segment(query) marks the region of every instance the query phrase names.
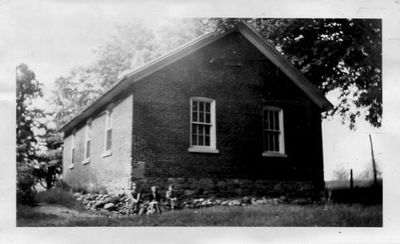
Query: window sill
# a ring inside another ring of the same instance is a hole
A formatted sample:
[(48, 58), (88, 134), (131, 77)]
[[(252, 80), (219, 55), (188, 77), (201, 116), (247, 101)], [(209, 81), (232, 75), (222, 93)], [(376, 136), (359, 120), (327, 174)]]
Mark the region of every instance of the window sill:
[(287, 156), (286, 154), (277, 152), (263, 152), (262, 155), (264, 157), (282, 157), (286, 158)]
[(90, 162), (90, 158), (85, 159), (82, 163), (84, 165), (89, 163)]
[(211, 148), (195, 147), (191, 147), (189, 148), (188, 149), (189, 152), (198, 153), (205, 153), (218, 154), (220, 150)]
[(101, 156), (104, 158), (112, 155), (112, 151), (110, 149), (109, 151), (105, 151)]
[(68, 167), (69, 169), (73, 169), (74, 168), (74, 164), (70, 164)]

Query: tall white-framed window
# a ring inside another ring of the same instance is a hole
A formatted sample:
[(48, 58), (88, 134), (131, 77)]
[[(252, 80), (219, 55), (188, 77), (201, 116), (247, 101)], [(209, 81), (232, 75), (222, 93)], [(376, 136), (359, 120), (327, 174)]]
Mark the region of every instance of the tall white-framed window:
[(75, 158), (75, 131), (73, 131), (73, 133), (71, 135), (71, 139), (70, 146), (71, 144), (70, 151), (70, 162), (69, 167), (70, 169), (74, 168)]
[(91, 148), (91, 120), (88, 120), (85, 127), (85, 137), (84, 154), (84, 159), (83, 164), (86, 164), (90, 162)]
[(263, 156), (286, 156), (285, 152), (284, 131), (284, 124), (283, 109), (273, 106), (265, 106), (263, 109)]
[(112, 137), (113, 119), (113, 114), (112, 110), (106, 110), (105, 118), (105, 122), (104, 141), (104, 150), (103, 157), (111, 155), (112, 145)]
[(190, 146), (188, 150), (190, 152), (217, 153), (219, 152), (216, 147), (216, 103), (214, 99), (207, 98), (203, 97), (192, 97), (190, 100)]

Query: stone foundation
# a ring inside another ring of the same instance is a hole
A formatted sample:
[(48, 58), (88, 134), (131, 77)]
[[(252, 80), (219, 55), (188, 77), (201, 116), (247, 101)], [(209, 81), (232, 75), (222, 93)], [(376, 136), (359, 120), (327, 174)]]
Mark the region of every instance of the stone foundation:
[(221, 198), (228, 197), (256, 196), (265, 197), (280, 197), (282, 196), (291, 198), (306, 197), (311, 197), (318, 193), (314, 187), (311, 181), (282, 181), (260, 180), (234, 179), (223, 179), (201, 178), (164, 178), (153, 177), (149, 178), (132, 180), (137, 183), (138, 187), (143, 190), (144, 194), (150, 192), (150, 187), (154, 185), (158, 186), (160, 190), (160, 194), (165, 195), (165, 192), (170, 184), (174, 184), (177, 195), (181, 198), (208, 197), (217, 197)]

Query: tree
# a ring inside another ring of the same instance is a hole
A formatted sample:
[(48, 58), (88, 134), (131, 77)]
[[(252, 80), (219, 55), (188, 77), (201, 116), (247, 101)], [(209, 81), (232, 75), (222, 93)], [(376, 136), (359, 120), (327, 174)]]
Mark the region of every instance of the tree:
[(105, 92), (108, 86), (101, 86), (100, 81), (96, 78), (96, 74), (90, 72), (90, 70), (86, 70), (83, 68), (77, 68), (72, 70), (68, 76), (56, 78), (55, 85), (56, 89), (53, 91), (52, 102), (55, 106), (54, 120), (58, 126), (66, 123), (76, 114)]
[(16, 76), (17, 88), (16, 92), (17, 112), (17, 116), (16, 120), (17, 124), (16, 128), (17, 156), (17, 198), (19, 202), (30, 203), (33, 199), (33, 187), (35, 183), (35, 179), (33, 176), (33, 165), (37, 159), (37, 146), (36, 148), (37, 140), (34, 132), (34, 128), (40, 129), (44, 126), (38, 119), (43, 118), (44, 114), (42, 110), (36, 108), (31, 104), (35, 99), (42, 96), (41, 85), (35, 78), (35, 73), (29, 69), (26, 64), (21, 64), (16, 67)]
[(33, 130), (33, 128), (41, 128), (43, 125), (39, 123), (37, 119), (44, 117), (43, 111), (32, 106), (32, 101), (37, 98), (42, 96), (41, 85), (35, 78), (34, 72), (29, 69), (27, 65), (21, 64), (16, 68), (17, 86), (16, 92), (17, 112), (17, 128), (16, 132), (17, 138), (17, 162), (26, 163), (35, 159), (35, 143), (37, 143)]
[(338, 168), (333, 171), (333, 176), (335, 180), (342, 181), (348, 181), (350, 176), (349, 177), (349, 173), (345, 168), (341, 167), (343, 168)]
[[(374, 174), (373, 169), (371, 166), (371, 162), (369, 161), (368, 161), (363, 164), (363, 168), (357, 176), (358, 179), (371, 181), (372, 182), (374, 178)], [(377, 177), (378, 179), (382, 179), (382, 172), (379, 167), (379, 164), (377, 164), (376, 167), (377, 173)]]
[(376, 19), (215, 19), (217, 30), (224, 31), (232, 27), (239, 21), (244, 21), (256, 28), (264, 38), (276, 46), (280, 52), (288, 58), (305, 76), (325, 93), (332, 91), (338, 91), (337, 104), (327, 115), (339, 114), (344, 121), (348, 121), (350, 128), (354, 128), (356, 118), (361, 116), (373, 126), (380, 127), (382, 115), (382, 50), (381, 21)]
[(33, 174), (38, 182), (45, 188), (49, 189), (54, 186), (57, 180), (57, 176), (60, 176), (62, 172), (62, 147), (63, 143), (62, 139), (62, 135), (55, 130), (56, 129), (48, 128), (46, 132), (42, 137), (44, 141), (45, 150), (38, 154), (38, 163), (33, 170)]
[(38, 183), (43, 184), (44, 182), (47, 189), (52, 187), (56, 180), (56, 176), (61, 174), (62, 170), (62, 137), (50, 126), (51, 114), (47, 114), (41, 109), (35, 107), (34, 104), (37, 99), (42, 97), (41, 83), (35, 79), (35, 73), (25, 64), (21, 64), (16, 68), (17, 96), (17, 189), (17, 198), (19, 202), (26, 203), (33, 203), (34, 186)]
[(72, 70), (68, 75), (57, 78), (55, 84), (52, 100), (56, 107), (55, 112), (55, 116), (58, 126), (62, 125), (69, 121), (72, 117), (81, 111), (113, 85), (124, 75), (136, 69), (146, 63), (162, 55), (204, 33), (203, 31), (209, 31), (205, 25), (206, 20), (194, 19), (172, 19), (166, 21), (158, 26), (150, 28), (146, 23), (138, 21), (124, 25), (117, 26), (115, 32), (106, 43), (100, 46), (96, 50), (96, 61), (92, 64), (86, 67), (78, 67)]

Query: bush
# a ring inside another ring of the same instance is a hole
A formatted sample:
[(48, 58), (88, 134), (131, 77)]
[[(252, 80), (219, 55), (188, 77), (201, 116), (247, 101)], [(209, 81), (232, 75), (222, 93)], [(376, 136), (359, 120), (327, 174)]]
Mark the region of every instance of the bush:
[(78, 192), (83, 194), (87, 194), (89, 192), (87, 188), (82, 186), (71, 186), (71, 191), (74, 192)]
[(57, 181), (54, 187), (60, 189), (64, 191), (72, 191), (72, 189), (70, 185), (64, 181), (62, 180), (58, 180), (60, 181)]
[(46, 203), (51, 204), (57, 204), (65, 206), (69, 208), (80, 209), (84, 209), (83, 205), (75, 199), (72, 192), (63, 190), (64, 189), (58, 188), (53, 188), (51, 189), (46, 191), (38, 192), (35, 196), (35, 200), (38, 202)]
[(18, 164), (17, 167), (17, 203), (22, 204), (32, 205), (36, 204), (34, 198), (35, 192), (34, 188), (35, 180), (32, 173), (32, 168), (26, 165), (22, 164)]

